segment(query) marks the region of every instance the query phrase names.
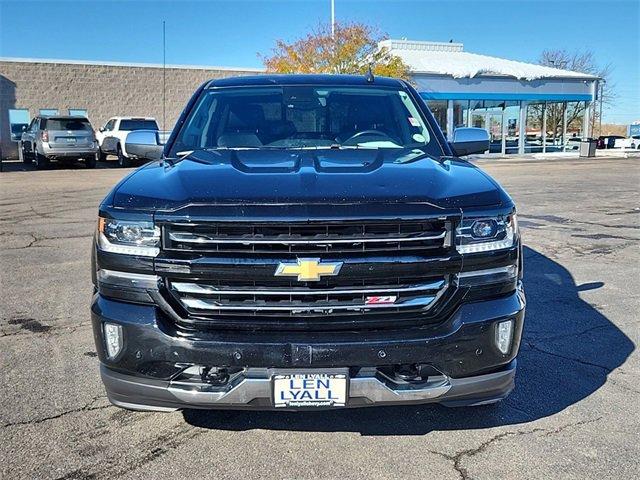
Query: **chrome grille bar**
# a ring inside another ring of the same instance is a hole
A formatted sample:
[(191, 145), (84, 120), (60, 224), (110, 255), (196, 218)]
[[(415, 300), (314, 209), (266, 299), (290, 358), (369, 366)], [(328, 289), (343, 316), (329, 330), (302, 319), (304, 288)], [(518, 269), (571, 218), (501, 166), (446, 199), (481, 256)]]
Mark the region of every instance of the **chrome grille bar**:
[(213, 300), (196, 298), (183, 298), (181, 301), (186, 307), (199, 310), (209, 310), (222, 311), (226, 310), (259, 311), (305, 312), (342, 311), (347, 311), (352, 310), (356, 311), (394, 307), (395, 308), (410, 307), (414, 308), (427, 307), (435, 300), (436, 296), (421, 296), (390, 304), (364, 304), (326, 303), (291, 305), (282, 305), (276, 304), (272, 305), (252, 302), (246, 305), (230, 304), (221, 304)]
[(304, 245), (345, 244), (375, 243), (418, 242), (430, 240), (436, 240), (445, 238), (446, 231), (433, 235), (419, 235), (408, 237), (392, 237), (382, 236), (374, 237), (370, 236), (364, 237), (325, 237), (321, 236), (311, 237), (305, 240), (283, 239), (276, 237), (264, 238), (257, 238), (253, 236), (247, 236), (244, 238), (233, 237), (235, 238), (215, 237), (204, 234), (197, 234), (189, 232), (170, 232), (169, 235), (170, 240), (183, 243), (204, 244), (241, 244), (245, 245), (256, 244), (272, 244), (274, 243), (286, 245)]
[(205, 295), (251, 295), (262, 296), (264, 295), (279, 296), (333, 295), (358, 294), (371, 294), (411, 292), (429, 290), (440, 290), (445, 284), (445, 280), (439, 280), (431, 282), (419, 284), (391, 286), (372, 287), (368, 287), (348, 289), (328, 289), (320, 290), (306, 288), (302, 289), (280, 288), (266, 288), (258, 290), (250, 288), (244, 289), (226, 289), (204, 284), (181, 282), (171, 282), (171, 288), (181, 293)]

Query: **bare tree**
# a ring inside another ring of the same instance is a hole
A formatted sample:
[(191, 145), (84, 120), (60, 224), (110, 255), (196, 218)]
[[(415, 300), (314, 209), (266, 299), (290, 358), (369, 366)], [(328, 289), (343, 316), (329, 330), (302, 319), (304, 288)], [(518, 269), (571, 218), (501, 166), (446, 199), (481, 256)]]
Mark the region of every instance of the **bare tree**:
[[(614, 85), (608, 81), (612, 68), (609, 63), (603, 67), (599, 66), (595, 59), (593, 52), (589, 51), (579, 52), (569, 52), (563, 49), (556, 50), (544, 50), (538, 60), (539, 64), (555, 68), (578, 72), (596, 76), (604, 80), (602, 87), (602, 100), (605, 105), (611, 105), (615, 98)], [(561, 135), (563, 128), (563, 116), (564, 104), (547, 102), (546, 106), (547, 122), (547, 132), (550, 132), (554, 142)], [(569, 129), (579, 129), (586, 106), (584, 102), (568, 102), (566, 108), (567, 125)], [(530, 106), (528, 115), (535, 125), (542, 127), (544, 110), (542, 104), (535, 104)], [(595, 125), (599, 118), (599, 109), (593, 107), (590, 121)]]

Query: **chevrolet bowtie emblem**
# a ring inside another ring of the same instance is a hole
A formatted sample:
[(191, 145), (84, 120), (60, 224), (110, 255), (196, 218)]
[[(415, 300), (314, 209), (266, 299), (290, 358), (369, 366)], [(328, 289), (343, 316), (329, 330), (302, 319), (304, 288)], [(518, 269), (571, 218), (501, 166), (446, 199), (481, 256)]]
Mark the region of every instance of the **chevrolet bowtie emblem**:
[(319, 281), (322, 276), (334, 276), (338, 274), (342, 266), (343, 262), (331, 262), (321, 263), (321, 259), (315, 259), (299, 258), (296, 263), (291, 263), (281, 262), (278, 266), (274, 276), (296, 276), (298, 281)]

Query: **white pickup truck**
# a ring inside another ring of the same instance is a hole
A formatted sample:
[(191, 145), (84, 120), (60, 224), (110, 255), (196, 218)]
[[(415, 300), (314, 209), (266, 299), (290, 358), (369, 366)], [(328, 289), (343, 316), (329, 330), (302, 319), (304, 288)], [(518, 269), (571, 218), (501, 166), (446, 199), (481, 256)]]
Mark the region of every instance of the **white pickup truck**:
[(627, 138), (619, 138), (615, 140), (614, 148), (631, 149), (640, 149), (640, 135), (632, 135)]
[(105, 161), (108, 154), (116, 155), (118, 159), (118, 165), (121, 167), (131, 167), (133, 163), (132, 159), (127, 155), (125, 143), (128, 133), (135, 130), (159, 130), (158, 124), (154, 118), (148, 117), (113, 117), (107, 121), (105, 125), (96, 132), (96, 137), (99, 148), (99, 157), (100, 161)]

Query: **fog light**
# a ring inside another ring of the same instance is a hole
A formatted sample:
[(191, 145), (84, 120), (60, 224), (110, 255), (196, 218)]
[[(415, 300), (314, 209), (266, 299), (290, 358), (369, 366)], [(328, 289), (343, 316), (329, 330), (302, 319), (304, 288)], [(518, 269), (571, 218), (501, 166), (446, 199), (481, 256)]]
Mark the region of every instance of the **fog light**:
[(496, 335), (495, 339), (496, 345), (500, 352), (504, 354), (508, 353), (511, 347), (513, 331), (513, 320), (509, 320), (498, 323), (496, 327)]
[(115, 358), (121, 350), (123, 343), (122, 328), (120, 325), (109, 323), (104, 323), (104, 332), (107, 354), (109, 358)]

